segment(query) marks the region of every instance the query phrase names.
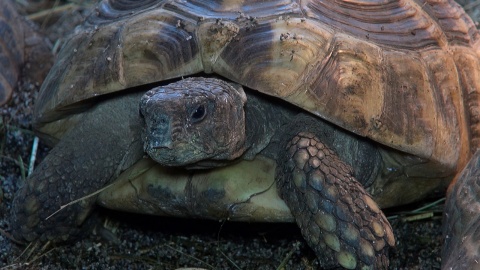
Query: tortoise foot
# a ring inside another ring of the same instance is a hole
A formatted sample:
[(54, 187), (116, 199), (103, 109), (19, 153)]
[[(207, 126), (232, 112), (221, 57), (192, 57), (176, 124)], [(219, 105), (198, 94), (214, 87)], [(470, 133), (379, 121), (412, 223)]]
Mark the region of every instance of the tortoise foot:
[[(61, 143), (58, 147), (54, 148), (40, 165), (28, 179), (23, 187), (16, 193), (12, 208), (11, 218), (12, 234), (17, 240), (30, 242), (35, 240), (56, 242), (60, 241), (64, 241), (80, 233), (80, 225), (89, 213), (95, 198), (86, 199), (72, 204), (68, 204), (85, 195), (88, 186), (83, 187), (80, 181), (73, 181), (79, 172), (71, 169), (78, 167), (54, 166), (61, 163), (70, 154), (64, 154)], [(62, 210), (62, 206), (66, 206)]]
[[(19, 240), (32, 241), (36, 239), (60, 242), (73, 238), (85, 230), (84, 222), (94, 206), (98, 192), (118, 176), (118, 174), (140, 159), (143, 154), (140, 140), (136, 139), (140, 137), (141, 128), (138, 113), (138, 102), (142, 93), (136, 93), (107, 101), (84, 116), (82, 121), (73, 129), (66, 133), (28, 179), (26, 184), (16, 193), (12, 210), (12, 234)], [(109, 123), (109, 128), (105, 128), (105, 123)]]
[(389, 263), (387, 255), (388, 249), (394, 246), (395, 242), (391, 227), (383, 213), (363, 187), (352, 175), (352, 169), (338, 158), (336, 154), (322, 143), (312, 133), (300, 133), (288, 143), (285, 155), (281, 158), (277, 172), (277, 176), (282, 197), (290, 208), (294, 217), (310, 247), (314, 250), (322, 266), (327, 268), (341, 266), (348, 269), (386, 269)]

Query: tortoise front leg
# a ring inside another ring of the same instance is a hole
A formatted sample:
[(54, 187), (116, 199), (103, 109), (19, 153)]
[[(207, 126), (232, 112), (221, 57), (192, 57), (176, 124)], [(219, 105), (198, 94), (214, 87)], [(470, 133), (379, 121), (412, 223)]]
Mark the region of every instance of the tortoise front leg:
[(338, 158), (338, 156), (311, 133), (300, 133), (287, 144), (285, 154), (280, 156), (277, 174), (281, 196), (290, 208), (303, 235), (309, 245), (315, 252), (323, 267), (336, 267), (341, 266), (348, 269), (387, 269), (388, 263), (387, 250), (395, 244), (393, 233), (390, 225), (383, 213), (363, 187), (352, 175), (352, 169)]
[[(36, 240), (45, 241), (50, 240), (55, 242), (68, 240), (80, 232), (81, 225), (92, 209), (96, 196), (91, 196), (70, 205), (60, 210), (61, 206), (67, 205), (100, 189), (108, 182), (113, 174), (114, 168), (106, 166), (104, 160), (108, 158), (100, 141), (96, 147), (100, 151), (92, 152), (87, 151), (92, 145), (84, 145), (76, 144), (68, 140), (61, 140), (50, 152), (15, 195), (11, 214), (12, 234), (18, 241), (32, 241)], [(105, 166), (105, 170), (101, 170), (96, 166)], [(81, 150), (82, 146), (87, 148)]]
[[(120, 96), (106, 101), (90, 111), (83, 114), (83, 119), (59, 141), (16, 194), (12, 208), (12, 233), (16, 239), (29, 241), (40, 240), (65, 241), (81, 231), (81, 225), (92, 209), (96, 196), (89, 196), (102, 188), (111, 181), (115, 179), (120, 172), (141, 158), (143, 154), (140, 136), (142, 124), (138, 111), (138, 104), (141, 94), (136, 94), (127, 96)], [(61, 207), (77, 200), (78, 201), (60, 210)]]

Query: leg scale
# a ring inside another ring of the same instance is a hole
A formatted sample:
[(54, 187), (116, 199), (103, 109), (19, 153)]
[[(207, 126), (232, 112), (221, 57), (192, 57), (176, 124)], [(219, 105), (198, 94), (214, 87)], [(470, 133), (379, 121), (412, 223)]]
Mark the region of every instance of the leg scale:
[(281, 195), (291, 210), (307, 242), (321, 260), (322, 266), (327, 268), (341, 266), (348, 269), (387, 269), (388, 263), (387, 250), (395, 245), (395, 241), (391, 227), (384, 214), (359, 182), (354, 178), (351, 167), (340, 160), (336, 154), (321, 142), (312, 133), (299, 133), (288, 144), (279, 162), (277, 173)]

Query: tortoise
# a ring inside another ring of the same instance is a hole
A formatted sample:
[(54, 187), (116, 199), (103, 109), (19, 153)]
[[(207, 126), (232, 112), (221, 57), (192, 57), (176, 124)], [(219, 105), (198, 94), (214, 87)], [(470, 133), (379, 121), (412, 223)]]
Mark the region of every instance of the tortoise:
[[(380, 208), (410, 203), (437, 191), (442, 192), (455, 175), (464, 167), (479, 142), (478, 88), (479, 84), (479, 35), (472, 21), (455, 1), (264, 1), (110, 1), (101, 1), (92, 14), (63, 47), (41, 90), (35, 109), (35, 127), (43, 139), (55, 146), (16, 195), (12, 212), (12, 232), (16, 239), (66, 241), (76, 235), (95, 204), (131, 211), (155, 214), (238, 220), (295, 221), (324, 267), (343, 267), (349, 269), (388, 268), (387, 251), (396, 244), (391, 228)], [(65, 208), (60, 206), (79, 200)]]
[(467, 166), (452, 184), (449, 189), (444, 212), (443, 225), (443, 232), (444, 240), (442, 250), (442, 269), (474, 269), (478, 268), (479, 255), (478, 251), (480, 246), (479, 231), (480, 197), (479, 199), (480, 159), (480, 151), (476, 151), (474, 155)]
[(16, 86), (18, 80), (22, 74), (33, 82), (38, 83), (42, 82), (53, 63), (53, 57), (48, 40), (39, 33), (33, 24), (18, 13), (13, 5), (10, 1), (3, 1), (0, 13), (0, 42), (0, 106), (8, 102), (12, 95), (13, 90)]

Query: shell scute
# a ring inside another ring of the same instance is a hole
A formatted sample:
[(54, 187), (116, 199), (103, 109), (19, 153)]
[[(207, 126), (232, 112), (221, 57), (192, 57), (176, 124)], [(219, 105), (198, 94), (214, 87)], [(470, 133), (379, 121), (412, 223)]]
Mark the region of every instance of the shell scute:
[[(155, 9), (132, 18), (127, 22), (120, 20), (98, 28), (94, 27), (78, 33), (72, 37), (62, 50), (62, 55), (46, 79), (46, 84), (42, 87), (52, 90), (44, 91), (36, 108), (37, 122), (49, 122), (62, 117), (69, 107), (93, 97), (148, 83), (196, 73), (203, 70), (198, 40), (195, 33), (188, 32), (196, 30), (196, 23), (182, 16), (174, 16), (161, 10)], [(178, 26), (179, 22), (183, 22), (183, 26)]]
[(37, 108), (38, 122), (45, 123), (61, 118), (66, 109), (92, 97), (118, 91), (139, 85), (203, 72), (216, 74), (263, 93), (281, 98), (342, 127), (391, 147), (434, 161), (448, 168), (456, 167), (458, 157), (468, 152), (470, 137), (476, 146), (480, 144), (479, 67), (480, 44), (477, 30), (472, 22), (456, 3), (450, 0), (402, 0), (244, 1), (142, 1), (129, 8), (129, 1), (103, 1), (83, 28), (65, 45), (56, 67), (49, 76)]
[(249, 87), (268, 94), (284, 98), (297, 93), (291, 90), (303, 85), (314, 63), (311, 59), (321, 59), (325, 57), (333, 32), (329, 29), (311, 20), (303, 20), (299, 18), (277, 18), (260, 23), (254, 28), (247, 31), (243, 31), (237, 36), (235, 41), (228, 44), (213, 67), (215, 72)]
[(480, 98), (479, 94), (480, 84), (480, 65), (479, 54), (480, 41), (477, 40), (475, 47), (476, 51), (472, 51), (471, 49), (464, 47), (456, 46), (452, 48), (453, 57), (456, 64), (458, 74), (459, 74), (461, 88), (464, 99), (464, 106), (468, 108), (469, 114), (467, 114), (468, 119), (471, 143), (473, 149), (477, 149), (480, 145)]
[(453, 44), (466, 46), (473, 40), (478, 39), (478, 32), (475, 26), (459, 4), (452, 0), (427, 0), (425, 1), (420, 1), (419, 4), (422, 5), (427, 12), (437, 19), (438, 24), (440, 25), (449, 42)]
[[(312, 102), (310, 110), (318, 115), (329, 118), (333, 122), (342, 126), (347, 126), (355, 133), (366, 136), (368, 131), (368, 123), (373, 116), (380, 113), (380, 106), (383, 96), (382, 87), (378, 86), (383, 84), (382, 71), (382, 53), (379, 47), (364, 40), (356, 39), (344, 34), (338, 34), (332, 39), (332, 43), (325, 58), (318, 62), (310, 73), (308, 87)], [(336, 104), (346, 104), (350, 106), (337, 106)]]
[[(430, 135), (435, 127), (435, 115), (431, 115), (434, 104), (432, 104), (432, 90), (430, 87), (430, 82), (421, 58), (404, 53), (391, 51), (385, 54), (385, 70), (386, 84), (389, 88), (384, 94), (384, 98), (382, 112), (379, 119), (388, 129), (378, 133), (373, 133), (374, 137), (385, 138), (389, 138), (391, 144), (407, 152), (416, 154), (425, 157), (430, 157), (432, 149), (434, 145), (433, 139)], [(418, 153), (419, 149), (423, 153)]]
[(310, 17), (314, 18), (341, 31), (357, 37), (368, 39), (372, 42), (397, 48), (412, 49), (416, 49), (431, 46), (437, 46), (446, 43), (445, 39), (441, 30), (427, 14), (413, 1), (406, 0), (378, 1), (342, 1), (339, 3), (333, 0), (325, 1), (310, 1), (305, 6), (306, 14)]

